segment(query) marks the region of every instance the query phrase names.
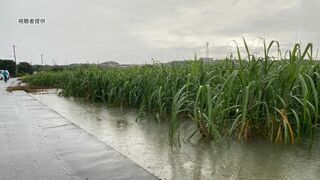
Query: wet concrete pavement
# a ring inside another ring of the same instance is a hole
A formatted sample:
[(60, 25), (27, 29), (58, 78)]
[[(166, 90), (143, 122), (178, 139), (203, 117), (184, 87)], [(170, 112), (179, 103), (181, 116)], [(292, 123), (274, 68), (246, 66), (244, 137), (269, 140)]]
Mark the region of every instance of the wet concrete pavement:
[(98, 139), (92, 136), (48, 107), (26, 93), (21, 91), (10, 93), (5, 90), (12, 80), (7, 83), (0, 81), (0, 179), (16, 179), (82, 179), (158, 179), (138, 165)]

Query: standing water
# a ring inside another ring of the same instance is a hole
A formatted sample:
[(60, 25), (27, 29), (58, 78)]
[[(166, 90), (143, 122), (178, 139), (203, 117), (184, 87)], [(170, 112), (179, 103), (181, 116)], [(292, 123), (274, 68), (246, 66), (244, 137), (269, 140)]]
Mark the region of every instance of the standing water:
[(135, 121), (138, 115), (136, 110), (132, 109), (112, 108), (108, 108), (102, 104), (90, 103), (74, 98), (68, 98), (60, 97), (55, 93), (47, 93), (45, 94), (33, 94), (33, 96), (88, 132), (123, 154), (147, 170), (162, 179), (197, 179), (201, 180), (210, 179), (320, 179), (320, 150), (319, 146), (314, 147), (311, 152), (303, 145), (294, 145), (290, 146), (276, 145), (262, 140), (252, 141), (245, 143), (234, 142), (217, 144), (212, 141), (201, 140), (198, 136), (194, 136), (190, 139), (188, 138), (193, 133), (195, 128), (192, 123), (183, 125), (181, 129), (181, 148), (171, 148), (168, 139), (168, 132), (169, 126), (168, 122), (159, 122), (151, 118)]

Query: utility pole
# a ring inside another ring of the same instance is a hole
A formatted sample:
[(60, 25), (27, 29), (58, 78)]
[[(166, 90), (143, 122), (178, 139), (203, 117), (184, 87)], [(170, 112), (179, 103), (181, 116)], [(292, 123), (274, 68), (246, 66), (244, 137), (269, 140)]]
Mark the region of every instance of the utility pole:
[(15, 72), (17, 76), (17, 68), (16, 55), (16, 51), (15, 50), (16, 46), (14, 44), (13, 47), (13, 52), (15, 64)]
[(43, 54), (41, 54), (41, 63), (43, 67)]
[(13, 45), (13, 50), (14, 60), (16, 64), (16, 56), (15, 47), (17, 46)]
[(206, 57), (208, 60), (209, 56), (209, 42), (207, 42), (206, 45)]

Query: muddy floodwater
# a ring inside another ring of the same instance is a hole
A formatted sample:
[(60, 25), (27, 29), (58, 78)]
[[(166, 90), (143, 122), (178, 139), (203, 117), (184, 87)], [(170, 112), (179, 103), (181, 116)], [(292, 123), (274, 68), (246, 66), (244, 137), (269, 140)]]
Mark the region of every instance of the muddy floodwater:
[(54, 92), (49, 93), (31, 94), (37, 99), (102, 141), (109, 145), (161, 179), (205, 180), (206, 179), (297, 179), (320, 179), (320, 148), (317, 144), (310, 153), (305, 145), (297, 145), (289, 146), (277, 145), (261, 140), (251, 141), (247, 143), (231, 142), (233, 143), (221, 143), (217, 144), (211, 141), (200, 140), (198, 135), (188, 138), (194, 131), (195, 127), (190, 123), (185, 123), (181, 129), (181, 149), (170, 148), (168, 137), (168, 128), (169, 126), (167, 122), (159, 122), (151, 117), (136, 121), (138, 115), (136, 110), (132, 109), (116, 108), (108, 108), (102, 104), (90, 103), (74, 98), (68, 98), (60, 97)]

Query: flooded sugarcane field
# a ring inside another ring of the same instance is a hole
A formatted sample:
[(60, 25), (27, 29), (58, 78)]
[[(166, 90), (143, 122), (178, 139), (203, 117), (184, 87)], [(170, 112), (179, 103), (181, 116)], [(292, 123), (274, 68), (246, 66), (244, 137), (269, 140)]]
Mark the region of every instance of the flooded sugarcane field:
[(320, 179), (319, 142), (319, 122), (320, 64), (312, 58), (313, 47), (310, 43), (303, 50), (298, 43), (283, 59), (277, 60), (268, 55), (270, 48), (280, 47), (277, 41), (271, 41), (269, 45), (265, 44), (265, 56), (253, 56), (247, 50), (247, 58), (242, 59), (241, 53), (238, 47), (238, 56), (231, 57), (212, 63), (197, 59), (173, 64), (156, 63), (151, 65), (102, 69), (93, 65), (83, 68), (77, 68), (58, 71), (43, 71), (31, 76), (25, 76), (22, 80), (33, 87), (51, 87), (57, 89), (33, 94), (32, 96), (78, 126), (112, 147), (160, 179)]
[(319, 18), (320, 0), (200, 0), (163, 0), (159, 1), (141, 0), (42, 1), (0, 0), (0, 180), (320, 180), (320, 23)]
[(100, 103), (92, 103), (76, 98), (67, 98), (59, 96), (56, 91), (52, 90), (44, 93), (36, 93), (31, 95), (35, 98), (102, 141), (110, 145), (116, 150), (120, 152), (153, 174), (162, 179), (195, 179), (199, 180), (212, 179), (320, 179), (320, 148), (317, 144), (310, 152), (307, 144), (303, 144), (289, 145), (287, 146), (271, 143), (265, 140), (259, 139), (246, 142), (222, 142), (218, 143), (208, 140), (204, 140), (198, 136), (193, 136), (190, 140), (189, 138), (196, 128), (191, 122), (185, 123), (181, 129), (181, 148), (177, 149), (170, 146), (168, 135), (169, 122), (165, 121), (159, 121), (151, 116), (145, 118), (137, 121), (138, 113), (136, 109), (118, 108), (109, 108)]

